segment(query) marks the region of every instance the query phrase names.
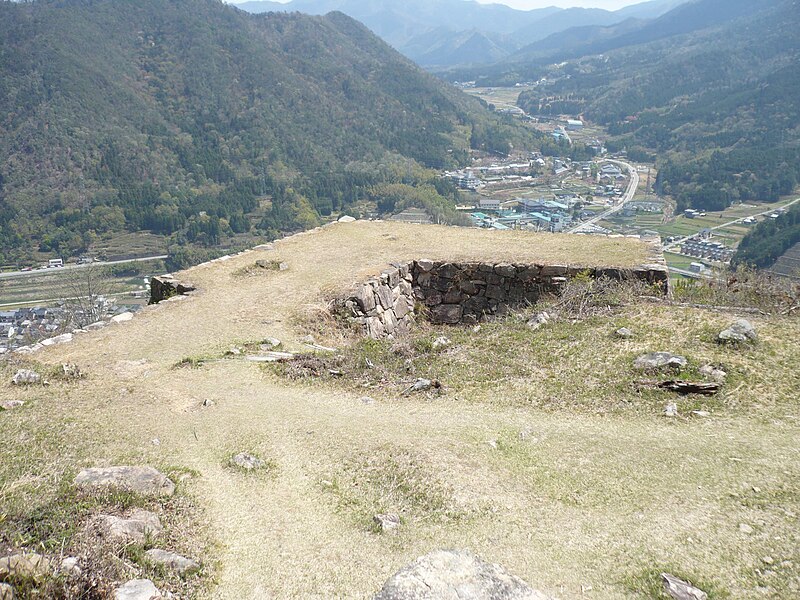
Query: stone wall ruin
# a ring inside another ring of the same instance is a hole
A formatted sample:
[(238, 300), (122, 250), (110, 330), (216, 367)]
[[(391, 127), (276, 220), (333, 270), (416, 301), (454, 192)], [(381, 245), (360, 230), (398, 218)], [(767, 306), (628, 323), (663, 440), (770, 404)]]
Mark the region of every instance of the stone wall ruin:
[(447, 262), (422, 259), (393, 265), (376, 277), (357, 287), (344, 303), (349, 315), (364, 331), (367, 336), (377, 339), (405, 334), (418, 316), (422, 316), (437, 324), (476, 324), (487, 316), (501, 314), (512, 308), (535, 303), (543, 293), (558, 294), (569, 279), (581, 273), (593, 278), (607, 278), (619, 280), (635, 280), (647, 282), (664, 294), (668, 292), (669, 271), (663, 264), (650, 264), (628, 269), (611, 267), (588, 268), (579, 266), (480, 262)]

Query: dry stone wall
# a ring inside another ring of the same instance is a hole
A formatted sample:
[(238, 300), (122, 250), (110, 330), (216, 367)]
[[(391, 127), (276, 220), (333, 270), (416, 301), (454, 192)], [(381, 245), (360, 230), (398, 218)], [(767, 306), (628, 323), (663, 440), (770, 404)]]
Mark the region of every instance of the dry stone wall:
[(368, 336), (376, 339), (405, 333), (420, 313), (436, 324), (475, 324), (488, 315), (502, 314), (512, 307), (535, 303), (544, 292), (558, 294), (569, 279), (581, 273), (587, 273), (590, 277), (645, 281), (666, 294), (668, 290), (669, 272), (663, 264), (651, 264), (629, 269), (606, 267), (590, 268), (577, 266), (472, 262), (456, 263), (422, 259), (411, 262), (394, 264), (379, 276), (358, 287), (345, 303), (347, 310)]

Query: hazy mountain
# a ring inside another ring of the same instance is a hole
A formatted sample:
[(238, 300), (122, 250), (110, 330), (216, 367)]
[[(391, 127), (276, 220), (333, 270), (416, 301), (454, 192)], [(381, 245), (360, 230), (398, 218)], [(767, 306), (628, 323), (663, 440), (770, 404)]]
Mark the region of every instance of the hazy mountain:
[(491, 63), (507, 56), (525, 45), (571, 27), (611, 25), (632, 18), (655, 18), (685, 0), (652, 0), (617, 11), (578, 8), (564, 9), (553, 7), (525, 11), (513, 9), (501, 4), (483, 4), (470, 0), (408, 0), (402, 3), (391, 0), (293, 0), (287, 4), (253, 1), (237, 4), (241, 8), (249, 12), (296, 11), (312, 14), (323, 14), (336, 9), (362, 22), (374, 32), (407, 56), (426, 66), (448, 67), (477, 63)]
[(617, 38), (592, 45), (592, 49), (613, 48), (555, 65), (528, 67), (545, 73), (549, 82), (521, 94), (520, 105), (530, 113), (578, 114), (606, 126), (612, 137), (606, 144), (611, 149), (627, 149), (633, 158), (658, 157), (658, 189), (675, 197), (680, 209), (689, 205), (717, 210), (736, 200), (777, 200), (780, 195), (790, 193), (800, 178), (800, 38), (795, 34), (800, 26), (799, 0), (764, 0), (756, 5), (746, 0), (696, 0)]
[(0, 245), (5, 253), (34, 244), (67, 253), (86, 247), (95, 236), (143, 229), (184, 236), (191, 242), (214, 243), (228, 226), (235, 232), (248, 230), (261, 198), (272, 198), (271, 211), (259, 227), (269, 230), (300, 228), (314, 223), (318, 214), (339, 211), (364, 197), (375, 182), (418, 182), (421, 166), (442, 167), (465, 161), (470, 143), (488, 146), (504, 143), (504, 126), (475, 100), (429, 76), (350, 17), (335, 12), (323, 17), (292, 14), (252, 15), (212, 0), (42, 0), (35, 3), (0, 3), (0, 216)]

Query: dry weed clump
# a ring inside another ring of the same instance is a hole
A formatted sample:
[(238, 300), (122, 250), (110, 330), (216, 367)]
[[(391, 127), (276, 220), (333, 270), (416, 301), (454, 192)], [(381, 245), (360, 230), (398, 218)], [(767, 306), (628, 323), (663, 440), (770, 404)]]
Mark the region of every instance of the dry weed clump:
[(718, 279), (690, 280), (683, 279), (676, 282), (673, 287), (675, 300), (686, 304), (751, 309), (768, 314), (800, 315), (800, 282), (764, 271), (742, 266), (721, 272)]
[(633, 303), (645, 296), (652, 297), (655, 293), (652, 285), (642, 281), (634, 280), (618, 280), (605, 277), (596, 279), (584, 274), (580, 274), (567, 282), (560, 295), (554, 298), (548, 310), (563, 318), (570, 319), (581, 319), (604, 314), (609, 314), (616, 309)]

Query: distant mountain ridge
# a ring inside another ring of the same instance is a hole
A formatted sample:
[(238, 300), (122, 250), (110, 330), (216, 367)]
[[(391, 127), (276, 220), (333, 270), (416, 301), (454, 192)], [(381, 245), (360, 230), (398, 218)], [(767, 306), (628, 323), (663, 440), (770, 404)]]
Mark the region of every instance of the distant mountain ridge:
[(312, 14), (324, 14), (331, 11), (340, 11), (362, 22), (374, 32), (411, 59), (426, 67), (447, 68), (460, 65), (493, 63), (510, 55), (524, 46), (572, 27), (613, 25), (631, 18), (648, 19), (655, 18), (687, 0), (651, 0), (613, 11), (591, 8), (577, 8), (563, 9), (552, 7), (529, 10), (517, 10), (501, 4), (481, 4), (472, 0), (407, 0), (401, 3), (390, 0), (294, 0), (285, 4), (268, 1), (253, 0), (236, 4), (242, 10), (257, 13), (275, 11), (287, 12), (296, 11)]

